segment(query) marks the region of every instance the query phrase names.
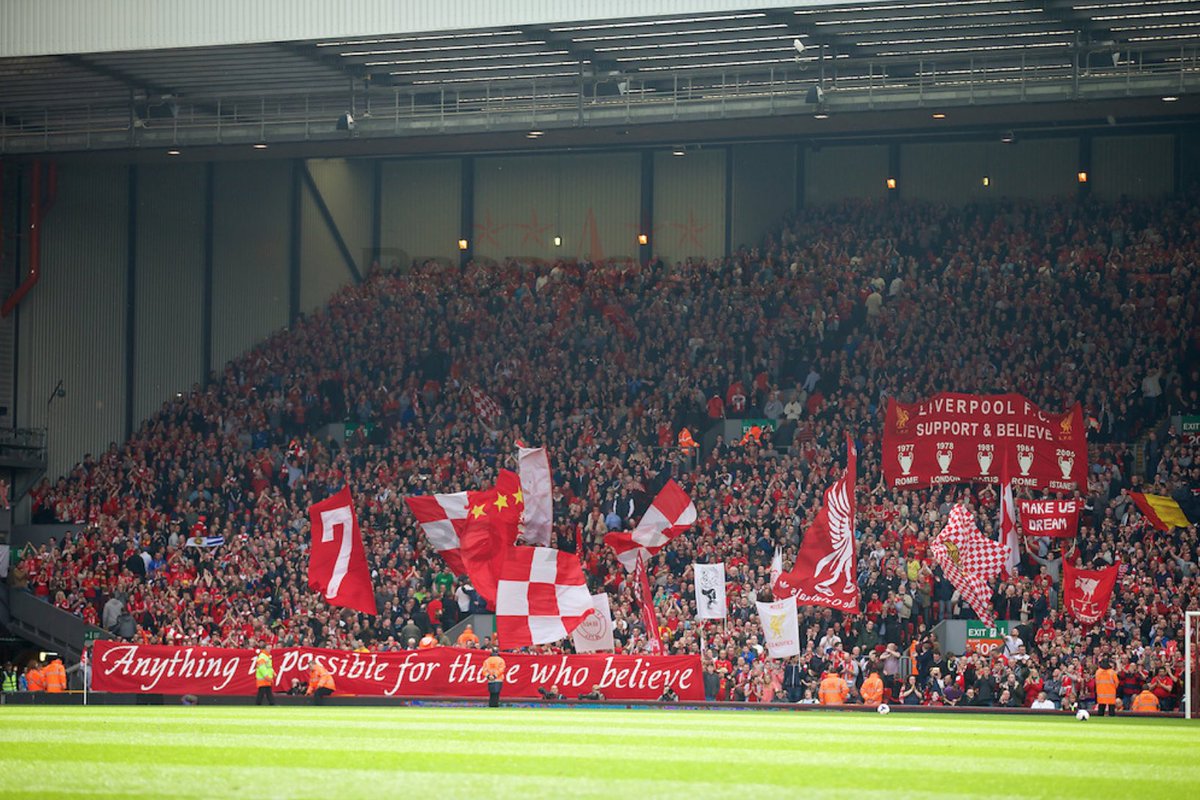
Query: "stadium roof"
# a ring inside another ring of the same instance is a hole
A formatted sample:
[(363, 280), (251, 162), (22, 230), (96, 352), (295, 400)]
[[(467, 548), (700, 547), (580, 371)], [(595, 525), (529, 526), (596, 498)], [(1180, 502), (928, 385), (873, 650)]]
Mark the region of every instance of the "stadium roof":
[(712, 117), (718, 103), (720, 116), (761, 116), (803, 112), (815, 84), (826, 92), (823, 104), (838, 110), (1060, 101), (1183, 94), (1200, 86), (1200, 4), (1186, 0), (1137, 1), (1125, 0), (887, 0), (822, 6), (746, 9), (717, 13), (515, 25), (472, 31), (462, 30), (198, 48), (0, 58), (0, 152), (139, 147), (169, 143), (216, 144), (255, 140), (308, 141), (349, 136), (335, 125), (344, 111), (355, 117), (355, 135), (388, 137), (543, 127), (580, 127)]

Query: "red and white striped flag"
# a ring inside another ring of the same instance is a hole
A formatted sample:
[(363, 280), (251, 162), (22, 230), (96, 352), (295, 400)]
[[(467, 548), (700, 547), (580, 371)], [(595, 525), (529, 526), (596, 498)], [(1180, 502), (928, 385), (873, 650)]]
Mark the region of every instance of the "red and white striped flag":
[(507, 649), (554, 642), (567, 637), (593, 610), (593, 603), (578, 559), (573, 555), (550, 548), (534, 547), (515, 547), (510, 550), (501, 570), (497, 591), (496, 612), (496, 627), (500, 645)]
[(991, 627), (995, 621), (991, 606), (992, 590), (990, 584), (1004, 567), (1007, 551), (1004, 546), (985, 537), (976, 527), (974, 515), (962, 504), (952, 508), (947, 525), (931, 544), (930, 553), (945, 575), (970, 605), (982, 622)]
[(604, 540), (616, 552), (618, 560), (630, 571), (635, 569), (639, 554), (647, 563), (651, 556), (693, 524), (697, 518), (696, 508), (690, 498), (676, 482), (669, 480), (643, 516), (633, 532), (620, 531), (607, 533)]

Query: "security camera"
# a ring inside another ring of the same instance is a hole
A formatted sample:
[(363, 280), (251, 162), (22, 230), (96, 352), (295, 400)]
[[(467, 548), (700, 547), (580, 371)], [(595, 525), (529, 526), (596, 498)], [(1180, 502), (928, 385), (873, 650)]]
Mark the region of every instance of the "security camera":
[(809, 104), (821, 104), (824, 100), (824, 90), (818, 85), (812, 85), (806, 94), (805, 102)]
[(356, 123), (351, 113), (349, 112), (344, 112), (338, 119), (336, 125), (336, 130), (352, 131), (356, 129)]
[(795, 38), (793, 41), (793, 46), (796, 51), (798, 55), (804, 53), (806, 48), (804, 44), (801, 39)]

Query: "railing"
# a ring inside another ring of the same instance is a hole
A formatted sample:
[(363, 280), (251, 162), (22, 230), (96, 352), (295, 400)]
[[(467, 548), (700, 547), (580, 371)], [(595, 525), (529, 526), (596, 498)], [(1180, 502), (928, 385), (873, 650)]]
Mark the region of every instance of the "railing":
[(487, 82), (372, 89), (365, 107), (359, 99), (353, 132), (337, 130), (337, 120), (351, 104), (341, 93), (179, 99), (177, 116), (167, 119), (137, 120), (126, 103), (81, 105), (7, 116), (0, 110), (0, 152), (31, 152), (59, 149), (86, 149), (407, 136), (452, 131), (487, 131), (617, 124), (627, 122), (791, 113), (816, 108), (805, 99), (818, 82), (826, 91), (823, 106), (831, 112), (935, 104), (983, 104), (1167, 94), (1200, 88), (1200, 44), (1192, 42), (1173, 51), (1127, 52), (1118, 64), (1093, 65), (1085, 55), (1065, 50), (1008, 50), (989, 55), (913, 59), (829, 59), (824, 67), (789, 65), (636, 74), (616, 80), (587, 77), (550, 79), (512, 78)]

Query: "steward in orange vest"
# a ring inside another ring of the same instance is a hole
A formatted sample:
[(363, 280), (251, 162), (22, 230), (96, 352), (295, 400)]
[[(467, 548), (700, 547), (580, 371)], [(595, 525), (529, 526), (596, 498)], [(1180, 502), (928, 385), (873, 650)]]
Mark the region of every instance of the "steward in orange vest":
[(460, 647), (477, 647), (479, 643), (479, 638), (474, 632), (471, 625), (467, 625), (464, 630), (457, 639), (456, 644)]
[(685, 454), (690, 455), (693, 450), (697, 447), (696, 443), (689, 429), (685, 427), (678, 433), (678, 444), (680, 448)]
[(62, 693), (66, 691), (67, 685), (66, 671), (61, 659), (56, 658), (42, 670), (45, 686), (46, 693)]
[(483, 663), (483, 672), (487, 680), (489, 696), (489, 707), (498, 707), (500, 694), (503, 684), (506, 664), (499, 654), (499, 648), (492, 647), (491, 654)]
[(27, 690), (31, 692), (45, 692), (46, 686), (44, 672), (39, 667), (36, 660), (31, 667), (27, 670), (26, 674)]
[(843, 705), (849, 694), (849, 689), (846, 681), (835, 672), (827, 672), (821, 681), (819, 689), (819, 696), (821, 705)]
[(861, 694), (864, 704), (871, 706), (877, 707), (882, 703), (884, 686), (878, 672), (872, 671), (868, 677), (863, 683), (861, 689)]
[(1136, 713), (1156, 712), (1160, 710), (1160, 705), (1157, 697), (1147, 686), (1132, 700), (1132, 711)]
[(331, 695), (335, 690), (333, 675), (314, 658), (310, 671), (307, 694), (313, 696), (313, 705), (321, 705), (324, 697)]
[(1117, 691), (1119, 680), (1117, 672), (1112, 669), (1110, 662), (1104, 662), (1095, 674), (1095, 681), (1098, 710), (1102, 716), (1106, 709), (1111, 717), (1116, 715)]

